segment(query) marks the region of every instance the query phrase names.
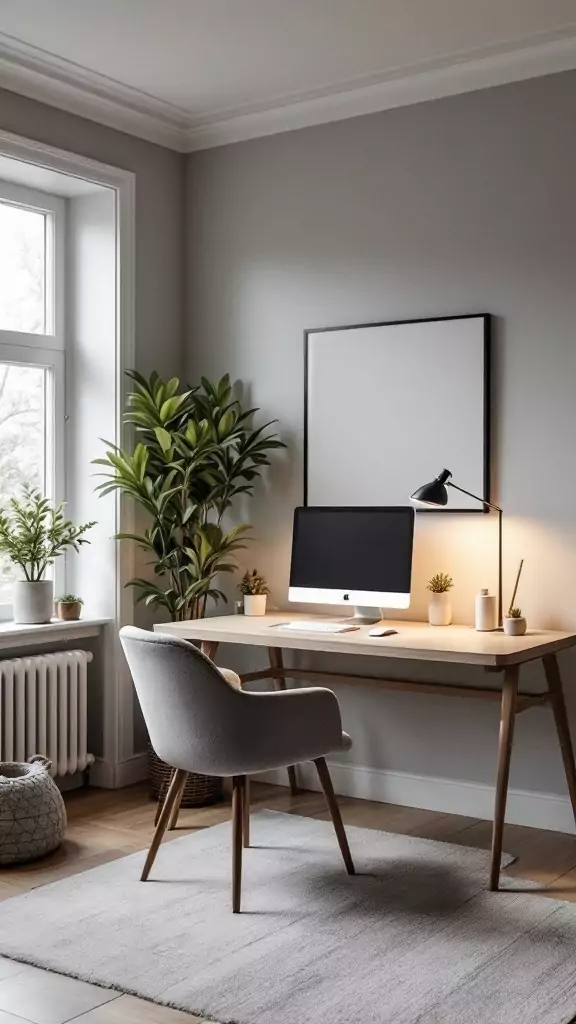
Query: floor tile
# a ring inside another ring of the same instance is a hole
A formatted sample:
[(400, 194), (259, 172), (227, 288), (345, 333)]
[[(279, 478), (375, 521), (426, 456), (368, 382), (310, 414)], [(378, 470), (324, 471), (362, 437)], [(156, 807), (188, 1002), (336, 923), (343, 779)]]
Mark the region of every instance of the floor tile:
[(22, 972), (26, 969), (25, 965), (3, 957), (0, 957), (0, 981)]
[[(126, 995), (101, 1007), (92, 1010), (76, 1020), (73, 1024), (198, 1024), (202, 1019), (177, 1010), (160, 1006), (156, 1004)], [(3, 1023), (0, 1017), (0, 1024)]]
[(118, 998), (118, 993), (96, 987), (80, 981), (31, 967), (26, 966), (19, 973), (0, 981), (0, 1010), (24, 1019), (35, 1024), (62, 1024), (104, 1003)]

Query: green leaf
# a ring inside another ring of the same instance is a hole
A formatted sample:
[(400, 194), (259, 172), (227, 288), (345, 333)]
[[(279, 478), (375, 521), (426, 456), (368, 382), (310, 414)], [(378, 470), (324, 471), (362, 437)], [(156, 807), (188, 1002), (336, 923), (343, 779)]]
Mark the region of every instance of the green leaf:
[(164, 454), (167, 454), (170, 450), (172, 446), (171, 434), (163, 427), (155, 427), (154, 432)]

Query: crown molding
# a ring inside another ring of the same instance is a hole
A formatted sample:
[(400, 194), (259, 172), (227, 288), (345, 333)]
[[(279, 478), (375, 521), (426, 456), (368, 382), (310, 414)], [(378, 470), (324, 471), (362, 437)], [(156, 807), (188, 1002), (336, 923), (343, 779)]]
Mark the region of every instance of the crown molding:
[(187, 147), (186, 135), (190, 120), (185, 111), (75, 64), (0, 33), (0, 87), (121, 131), (184, 153)]
[(272, 108), (213, 117), (190, 128), (186, 134), (186, 150), (190, 152), (369, 114), (403, 106), (569, 70), (576, 69), (576, 34), (533, 45), (495, 53), (475, 54), (472, 58), (464, 56), (456, 62), (453, 57), (424, 67), (418, 66), (385, 76), (370, 84), (337, 89), (330, 93), (308, 95)]
[(0, 33), (0, 86), (123, 132), (183, 153), (191, 152), (373, 113), (398, 107), (569, 70), (576, 69), (576, 29), (573, 25), (567, 30), (534, 37), (505, 46), (450, 55), (440, 60), (396, 69), (384, 75), (335, 84), (330, 88), (276, 98), (271, 106), (246, 107), (210, 113), (200, 120), (193, 118), (184, 110)]

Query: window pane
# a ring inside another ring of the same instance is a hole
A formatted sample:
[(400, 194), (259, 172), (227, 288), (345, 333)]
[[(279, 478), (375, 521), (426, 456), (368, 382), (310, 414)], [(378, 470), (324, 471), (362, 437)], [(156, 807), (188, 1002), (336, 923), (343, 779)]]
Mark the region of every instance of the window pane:
[(45, 247), (46, 215), (40, 212), (0, 202), (0, 329), (39, 334), (46, 333), (45, 298)]
[[(46, 400), (47, 378), (50, 371), (42, 367), (4, 363), (0, 362), (0, 506), (5, 508), (12, 496), (21, 494), (23, 486), (30, 485), (38, 488), (45, 494), (47, 485), (46, 472)], [(11, 602), (10, 582), (18, 577), (18, 571), (0, 555), (0, 604)]]

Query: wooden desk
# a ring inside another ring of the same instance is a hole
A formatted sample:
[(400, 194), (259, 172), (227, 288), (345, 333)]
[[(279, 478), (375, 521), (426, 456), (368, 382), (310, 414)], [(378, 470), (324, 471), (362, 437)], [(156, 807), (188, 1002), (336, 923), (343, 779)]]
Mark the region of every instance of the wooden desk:
[[(406, 621), (386, 624), (397, 629), (397, 634), (384, 638), (371, 638), (368, 626), (342, 634), (294, 632), (274, 628), (275, 624), (314, 617), (295, 613), (269, 613), (265, 617), (227, 616), (154, 626), (157, 631), (201, 642), (203, 652), (213, 659), (220, 643), (241, 644), (268, 648), (270, 665), (262, 670), (244, 673), (242, 683), (271, 678), (277, 688), (285, 688), (287, 678), (330, 685), (336, 682), (370, 684), (381, 688), (496, 701), (500, 702), (500, 730), (489, 888), (498, 889), (510, 764), (516, 715), (531, 707), (550, 704), (553, 712), (573, 811), (576, 821), (576, 769), (557, 657), (558, 652), (576, 646), (576, 634), (532, 629), (523, 637), (509, 637), (500, 632), (480, 633), (466, 626), (432, 627), (427, 624)], [(490, 675), (491, 686), (482, 687), (416, 682), (371, 676), (284, 667), (283, 650), (298, 650), (359, 655), (385, 659), (483, 666)], [(535, 661), (542, 661), (547, 688), (536, 694), (521, 694), (518, 687), (520, 666)], [(294, 768), (290, 770), (291, 789), (297, 788)]]

